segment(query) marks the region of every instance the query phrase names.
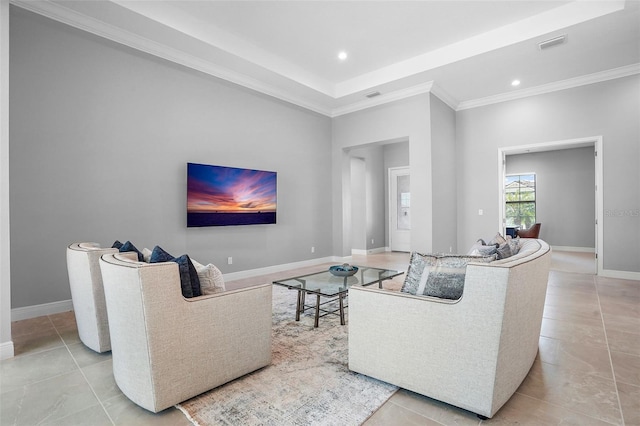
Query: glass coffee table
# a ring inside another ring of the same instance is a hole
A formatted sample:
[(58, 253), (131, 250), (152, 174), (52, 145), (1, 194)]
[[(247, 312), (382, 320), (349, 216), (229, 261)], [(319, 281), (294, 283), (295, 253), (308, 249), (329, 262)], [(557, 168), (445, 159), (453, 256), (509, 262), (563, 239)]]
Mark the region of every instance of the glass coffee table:
[[(344, 310), (346, 306), (344, 300), (347, 295), (350, 286), (355, 285), (367, 286), (378, 283), (379, 288), (382, 288), (382, 282), (402, 274), (402, 271), (358, 266), (358, 270), (354, 275), (347, 277), (336, 276), (327, 270), (326, 271), (290, 278), (276, 281), (272, 284), (283, 286), (297, 291), (296, 321), (300, 321), (300, 315), (307, 309), (315, 308), (315, 320), (314, 327), (318, 327), (320, 317), (332, 314), (340, 315), (341, 326), (345, 324)], [(316, 305), (305, 305), (305, 297), (307, 293), (316, 295)], [(322, 307), (335, 300), (339, 301), (339, 308), (331, 310)], [(321, 297), (326, 297), (331, 299), (321, 303)]]

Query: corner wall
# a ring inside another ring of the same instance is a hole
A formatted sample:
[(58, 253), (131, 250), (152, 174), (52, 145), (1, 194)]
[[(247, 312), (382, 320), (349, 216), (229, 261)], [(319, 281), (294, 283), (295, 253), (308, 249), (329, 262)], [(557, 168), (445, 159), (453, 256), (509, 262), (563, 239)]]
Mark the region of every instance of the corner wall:
[(11, 331), (11, 287), (10, 264), (10, 218), (9, 213), (10, 209), (9, 176), (9, 97), (9, 0), (0, 0), (0, 359), (11, 358), (14, 354)]
[(431, 104), (431, 128), (433, 199), (433, 244), (432, 251), (436, 253), (459, 253), (457, 243), (457, 172), (455, 167), (456, 159), (456, 112), (438, 98), (432, 94), (430, 98)]

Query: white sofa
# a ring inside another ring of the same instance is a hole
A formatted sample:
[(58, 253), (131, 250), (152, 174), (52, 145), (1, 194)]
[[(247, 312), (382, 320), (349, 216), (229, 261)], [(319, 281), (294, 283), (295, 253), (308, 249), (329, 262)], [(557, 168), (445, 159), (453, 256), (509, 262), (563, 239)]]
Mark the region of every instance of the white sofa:
[(378, 289), (371, 287), (352, 286), (349, 291), (349, 369), (490, 418), (508, 401), (527, 375), (536, 357), (547, 286), (551, 250), (546, 242), (536, 239), (522, 239), (520, 252), (513, 257), (488, 263), (468, 263), (462, 297), (458, 300), (449, 300)]
[(150, 264), (132, 259), (128, 253), (102, 255), (100, 262), (103, 279), (111, 340), (114, 379), (122, 392), (135, 403), (152, 412), (157, 412), (265, 366), (271, 363), (272, 289), (269, 284), (186, 299), (182, 296), (178, 266), (175, 262), (154, 263)]
[(84, 242), (70, 244), (66, 250), (67, 266), (73, 307), (80, 339), (89, 348), (100, 353), (111, 350), (109, 327), (102, 280), (99, 264), (99, 259), (103, 254), (112, 253), (117, 253), (119, 249), (111, 248), (101, 248), (98, 243)]

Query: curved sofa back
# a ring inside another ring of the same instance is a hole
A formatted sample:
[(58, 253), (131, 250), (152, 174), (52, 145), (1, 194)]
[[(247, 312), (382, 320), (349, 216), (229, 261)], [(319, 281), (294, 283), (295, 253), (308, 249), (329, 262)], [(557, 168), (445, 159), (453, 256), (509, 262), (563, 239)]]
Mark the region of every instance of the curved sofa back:
[[(459, 300), (454, 301), (369, 287), (352, 286), (349, 291), (349, 369), (491, 418), (514, 393), (529, 371), (536, 358), (551, 255), (548, 244), (541, 240), (531, 239), (523, 242), (521, 251), (513, 257), (489, 263), (469, 263), (466, 270), (463, 294)], [(409, 359), (414, 362), (398, 362)]]

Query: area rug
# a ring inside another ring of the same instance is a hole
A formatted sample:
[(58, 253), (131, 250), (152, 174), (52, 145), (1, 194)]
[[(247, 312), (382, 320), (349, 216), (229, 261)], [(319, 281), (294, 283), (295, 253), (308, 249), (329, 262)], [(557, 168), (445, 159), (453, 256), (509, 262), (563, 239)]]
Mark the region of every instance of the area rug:
[(302, 316), (300, 322), (295, 322), (296, 292), (283, 287), (273, 286), (273, 333), (272, 337), (273, 359), (271, 365), (177, 405), (194, 425), (203, 426), (224, 425), (360, 425), (396, 391), (397, 387), (348, 370), (348, 325), (341, 326), (337, 316), (331, 315), (320, 318), (320, 328), (313, 328), (313, 317)]

